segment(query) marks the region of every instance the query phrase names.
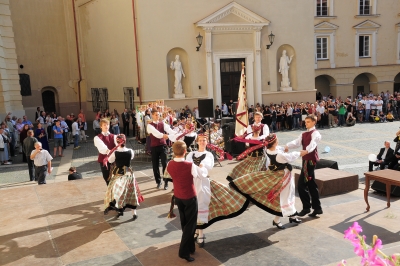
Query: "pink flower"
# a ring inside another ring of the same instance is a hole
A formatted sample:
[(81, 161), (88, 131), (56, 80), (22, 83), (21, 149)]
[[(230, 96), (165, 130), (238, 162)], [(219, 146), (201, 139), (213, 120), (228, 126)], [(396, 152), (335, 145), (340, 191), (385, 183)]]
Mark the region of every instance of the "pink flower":
[(364, 255), (364, 250), (362, 246), (363, 245), (358, 244), (356, 245), (355, 246), (354, 251), (356, 255), (364, 258), (365, 254)]

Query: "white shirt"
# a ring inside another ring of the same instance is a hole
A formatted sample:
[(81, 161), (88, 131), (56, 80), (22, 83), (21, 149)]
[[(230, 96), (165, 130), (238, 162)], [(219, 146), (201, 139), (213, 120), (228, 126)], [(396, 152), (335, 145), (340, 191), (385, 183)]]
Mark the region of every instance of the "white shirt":
[[(35, 155), (34, 160), (34, 165), (37, 166), (41, 166), (48, 165), (46, 164), (54, 158), (49, 154), (49, 152), (47, 150), (42, 149), (39, 153)], [(36, 149), (32, 151), (31, 154), (36, 153)]]
[[(264, 125), (263, 128), (263, 135), (261, 135), (256, 139), (261, 140), (262, 140), (266, 138), (269, 134), (269, 130), (268, 125)], [(249, 139), (253, 138), (253, 134), (252, 127), (250, 124), (247, 128), (247, 134), (248, 134), (245, 138), (245, 139)], [(258, 126), (262, 123), (255, 123), (252, 125)]]
[(323, 106), (318, 105), (316, 108), (316, 112), (321, 113), (319, 114), (324, 114), (325, 110), (325, 107)]
[[(274, 152), (268, 149), (267, 150), (267, 154), (274, 155), (276, 154), (276, 161), (281, 164), (290, 163), (294, 162), (296, 159), (300, 157), (300, 152), (294, 151), (295, 152), (285, 153), (284, 151), (284, 147), (280, 146), (277, 146)], [(269, 160), (268, 156), (267, 159), (268, 157), (266, 164), (267, 168), (267, 170), (270, 163)]]
[(382, 109), (383, 101), (381, 100), (377, 100), (375, 101), (374, 102), (375, 107), (376, 105), (377, 110), (382, 111)]
[(293, 110), (290, 106), (289, 108), (288, 106), (286, 114), (288, 116), (292, 116)]
[[(99, 153), (102, 154), (106, 155), (108, 150), (109, 150), (105, 143), (97, 136), (95, 137), (94, 138), (94, 144), (96, 148), (97, 148)], [(114, 141), (115, 145), (118, 145), (116, 140), (117, 136), (118, 135), (114, 135)], [(109, 132), (105, 133), (102, 132), (101, 134), (105, 135), (103, 136), (108, 136), (110, 134)]]
[[(315, 127), (313, 127), (307, 130), (308, 132), (314, 130), (315, 130), (312, 134), (310, 144), (306, 147), (306, 151), (309, 153), (310, 153), (315, 150), (319, 141), (321, 140), (321, 135), (317, 130), (316, 132)], [(286, 144), (288, 147), (289, 148), (293, 148), (302, 147), (302, 134), (300, 134), (298, 138)]]
[(387, 154), (388, 148), (385, 148), (385, 150), (382, 155), (381, 158), (381, 160), (385, 160)]
[[(131, 151), (131, 161), (134, 157), (134, 151), (131, 149), (124, 147), (119, 147), (115, 150), (121, 152)], [(113, 152), (108, 159), (109, 162), (111, 163), (115, 162), (115, 152)]]
[[(152, 134), (155, 137), (159, 139), (163, 138), (164, 134), (163, 133), (158, 131), (150, 122), (148, 125), (147, 123), (147, 132), (148, 134)], [(153, 122), (153, 123), (158, 124), (158, 123), (162, 123), (163, 125), (164, 132), (167, 132), (169, 134), (176, 134), (168, 125), (162, 122), (154, 121)]]
[(79, 135), (79, 127), (77, 122), (73, 122), (71, 128), (72, 126), (72, 135)]

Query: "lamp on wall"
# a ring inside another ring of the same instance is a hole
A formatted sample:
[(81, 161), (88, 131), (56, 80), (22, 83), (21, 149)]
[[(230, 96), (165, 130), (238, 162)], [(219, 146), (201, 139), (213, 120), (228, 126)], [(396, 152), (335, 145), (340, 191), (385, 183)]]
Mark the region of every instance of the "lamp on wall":
[(199, 35), (196, 37), (197, 41), (197, 42), (199, 46), (196, 47), (196, 51), (200, 51), (199, 50), (202, 44), (203, 36), (200, 35), (200, 32)]
[(266, 49), (269, 49), (272, 45), (274, 41), (275, 36), (272, 32), (272, 30), (270, 35), (268, 35), (268, 36), (270, 43), (269, 45), (266, 45)]

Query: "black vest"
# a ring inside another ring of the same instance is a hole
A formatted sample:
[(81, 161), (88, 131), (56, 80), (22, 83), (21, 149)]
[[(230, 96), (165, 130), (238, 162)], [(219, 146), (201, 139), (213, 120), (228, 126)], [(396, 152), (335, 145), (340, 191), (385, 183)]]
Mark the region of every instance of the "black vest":
[(113, 174), (125, 174), (126, 172), (126, 168), (128, 168), (130, 167), (131, 159), (132, 156), (131, 151), (115, 151), (115, 167), (113, 171)]
[(286, 168), (290, 171), (292, 171), (292, 167), (291, 164), (287, 163), (282, 164), (277, 162), (276, 159), (277, 154), (272, 155), (267, 153), (267, 155), (269, 158), (270, 162), (269, 167), (268, 165), (269, 170), (274, 171), (284, 170)]
[(206, 155), (205, 153), (202, 155), (198, 157), (197, 158), (193, 152), (192, 158), (193, 162), (196, 166), (199, 166), (201, 162), (201, 161), (205, 159)]

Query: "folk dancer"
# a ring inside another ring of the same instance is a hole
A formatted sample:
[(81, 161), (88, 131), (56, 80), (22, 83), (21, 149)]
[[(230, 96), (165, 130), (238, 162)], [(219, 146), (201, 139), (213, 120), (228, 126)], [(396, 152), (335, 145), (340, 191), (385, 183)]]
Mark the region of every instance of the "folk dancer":
[(296, 216), (297, 212), (295, 208), (295, 193), (294, 176), (291, 171), (293, 167), (289, 164), (294, 161), (300, 156), (300, 152), (285, 153), (283, 147), (278, 146), (279, 143), (276, 134), (270, 134), (262, 143), (243, 153), (249, 153), (253, 149), (262, 148), (266, 147), (267, 160), (266, 165), (266, 170), (251, 173), (230, 181), (230, 185), (245, 196), (258, 207), (274, 215), (273, 225), (280, 229), (285, 229), (280, 220), (281, 216), (289, 216), (289, 222), (298, 224), (302, 222)]
[(110, 151), (111, 150), (116, 147), (117, 144), (116, 139), (116, 135), (110, 133), (109, 131), (110, 123), (108, 119), (104, 119), (100, 120), (100, 125), (102, 132), (95, 137), (94, 138), (94, 144), (98, 150), (99, 154), (98, 155), (98, 160), (97, 160), (100, 165), (103, 178), (108, 186), (109, 182), (110, 172), (110, 164), (108, 161), (104, 166), (103, 162), (107, 155)]
[(117, 217), (122, 216), (125, 209), (127, 208), (131, 208), (133, 212), (133, 221), (135, 221), (138, 217), (136, 210), (137, 208), (144, 199), (141, 193), (137, 182), (131, 168), (131, 161), (134, 157), (134, 150), (125, 147), (126, 139), (125, 135), (121, 134), (116, 137), (117, 145), (110, 153), (108, 159), (108, 163), (115, 163), (115, 167), (113, 168), (111, 177), (104, 200), (105, 209), (104, 214), (106, 215), (110, 210), (114, 210), (118, 213)]
[(314, 171), (316, 164), (319, 159), (317, 147), (318, 144), (321, 139), (321, 134), (316, 130), (315, 125), (318, 119), (313, 115), (308, 115), (305, 119), (305, 123), (307, 131), (303, 133), (295, 140), (288, 143), (285, 147), (285, 153), (290, 149), (298, 147), (302, 147), (300, 154), (302, 157), (302, 167), (297, 186), (298, 192), (303, 205), (303, 210), (297, 215), (301, 217), (311, 212), (310, 209), (312, 207), (314, 211), (308, 216), (314, 217), (323, 213), (319, 197), (318, 187), (315, 181), (315, 175)]
[[(266, 158), (264, 154), (264, 149), (262, 146), (261, 148), (254, 150), (250, 153), (244, 153), (236, 158), (240, 160), (249, 154), (249, 156), (233, 168), (231, 172), (228, 177), (232, 180), (250, 173), (260, 171), (265, 168)], [(249, 143), (251, 148), (261, 143), (260, 141), (264, 140), (269, 134), (269, 130), (268, 126), (261, 123), (262, 118), (262, 114), (257, 111), (254, 115), (254, 123), (248, 127), (245, 139), (242, 137), (236, 137), (234, 140), (236, 141)]]
[[(161, 179), (159, 167), (159, 161), (161, 158), (162, 170), (164, 175), (165, 170), (166, 166), (166, 162), (167, 148), (166, 141), (169, 137), (165, 132), (169, 134), (174, 135), (175, 133), (169, 126), (164, 123), (159, 121), (160, 115), (158, 111), (154, 109), (151, 113), (152, 117), (152, 122), (147, 125), (147, 133), (150, 134), (152, 166), (153, 166), (153, 173), (157, 184), (157, 188), (160, 189), (163, 183)], [(165, 182), (164, 189), (167, 190), (168, 188), (168, 182), (166, 179)]]

